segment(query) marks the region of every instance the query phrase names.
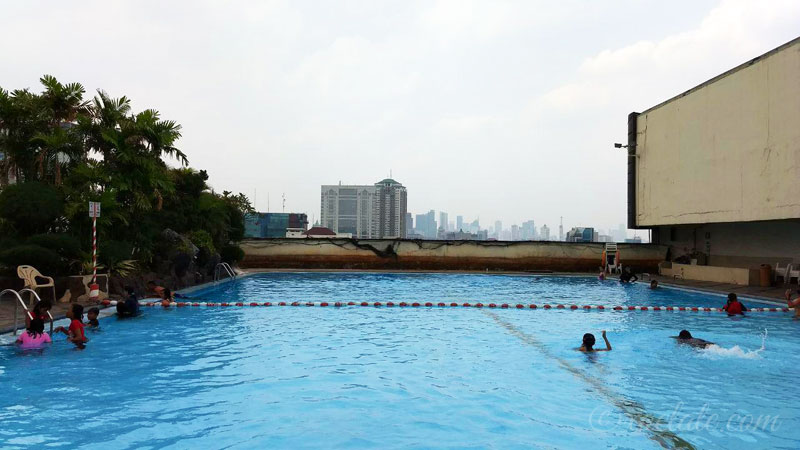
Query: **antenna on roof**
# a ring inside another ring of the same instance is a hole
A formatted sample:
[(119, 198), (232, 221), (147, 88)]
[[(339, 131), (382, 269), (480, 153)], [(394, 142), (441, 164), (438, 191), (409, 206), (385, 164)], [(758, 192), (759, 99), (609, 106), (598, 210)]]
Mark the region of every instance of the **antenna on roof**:
[(285, 193), (283, 193), (282, 196), (282, 212), (285, 212)]

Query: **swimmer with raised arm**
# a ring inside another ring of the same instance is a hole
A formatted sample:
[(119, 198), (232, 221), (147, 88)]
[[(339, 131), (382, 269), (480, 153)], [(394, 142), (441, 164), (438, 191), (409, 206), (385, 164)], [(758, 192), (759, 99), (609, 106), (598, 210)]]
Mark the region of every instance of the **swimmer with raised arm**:
[(694, 338), (688, 330), (681, 330), (678, 336), (671, 336), (671, 338), (676, 339), (679, 344), (683, 344), (691, 346), (697, 348), (705, 348), (712, 345), (716, 345), (714, 343), (698, 338)]
[(606, 345), (606, 349), (594, 349), (594, 347), (596, 340), (594, 335), (590, 333), (586, 333), (583, 337), (582, 346), (576, 350), (583, 352), (592, 352), (611, 351), (612, 349), (611, 345), (609, 341), (606, 336), (606, 331), (602, 330), (602, 336)]

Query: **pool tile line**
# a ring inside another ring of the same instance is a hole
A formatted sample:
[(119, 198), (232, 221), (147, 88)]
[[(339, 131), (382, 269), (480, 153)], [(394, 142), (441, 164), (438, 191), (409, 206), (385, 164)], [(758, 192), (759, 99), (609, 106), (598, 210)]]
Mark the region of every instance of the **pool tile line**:
[(533, 336), (524, 332), (512, 324), (504, 320), (491, 311), (482, 310), (482, 312), (490, 317), (499, 325), (522, 342), (535, 348), (541, 353), (547, 357), (554, 360), (564, 369), (591, 386), (608, 401), (620, 410), (640, 427), (649, 433), (649, 437), (663, 448), (668, 449), (694, 449), (694, 446), (670, 430), (664, 429), (660, 426), (664, 421), (648, 412), (643, 405), (610, 389), (597, 379), (588, 375), (565, 360), (551, 353), (547, 347)]

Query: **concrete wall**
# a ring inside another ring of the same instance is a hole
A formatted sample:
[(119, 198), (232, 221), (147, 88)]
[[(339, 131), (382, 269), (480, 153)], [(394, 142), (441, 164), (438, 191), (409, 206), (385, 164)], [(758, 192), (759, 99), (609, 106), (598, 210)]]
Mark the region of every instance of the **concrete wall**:
[(662, 226), (654, 230), (653, 239), (655, 243), (669, 246), (671, 259), (690, 254), (695, 249), (707, 256), (707, 264), (717, 266), (732, 267), (755, 268), (765, 263), (774, 266), (777, 261), (782, 264), (800, 264), (800, 220), (779, 221), (710, 224), (700, 225)]
[(660, 274), (667, 277), (677, 276), (683, 279), (706, 281), (733, 284), (746, 286), (749, 285), (758, 285), (759, 281), (759, 271), (755, 269), (708, 266), (676, 264), (672, 264), (661, 268)]
[[(604, 243), (463, 241), (369, 240), (343, 239), (265, 239), (242, 241), (241, 246), (245, 253), (245, 259), (239, 264), (245, 268), (355, 269), (414, 270), (447, 270), (570, 271), (596, 271), (600, 265)], [(629, 265), (643, 271), (656, 272), (658, 263), (664, 260), (667, 248), (663, 246), (643, 244), (618, 244), (623, 265)]]
[(640, 114), (636, 123), (636, 226), (749, 221), (800, 218), (800, 192), (797, 187), (800, 176), (800, 37), (782, 47), (734, 69), (677, 97)]

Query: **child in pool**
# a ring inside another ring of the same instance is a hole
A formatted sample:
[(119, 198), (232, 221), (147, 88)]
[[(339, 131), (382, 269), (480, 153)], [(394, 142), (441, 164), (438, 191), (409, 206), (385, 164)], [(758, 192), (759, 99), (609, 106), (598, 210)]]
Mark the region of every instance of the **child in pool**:
[(67, 335), (69, 341), (74, 343), (77, 347), (81, 349), (85, 348), (85, 344), (88, 340), (85, 335), (84, 324), (82, 323), (83, 311), (83, 306), (75, 302), (70, 310), (68, 310), (66, 315), (71, 321), (69, 328), (59, 327), (53, 331), (56, 332), (61, 332)]
[(729, 293), (727, 302), (722, 309), (727, 312), (729, 316), (744, 315), (744, 312), (747, 312), (748, 310), (738, 299), (736, 293)]
[(99, 314), (99, 308), (93, 307), (88, 310), (87, 315), (87, 323), (89, 327), (94, 328), (99, 328), (99, 322), (97, 318)]
[(602, 336), (606, 345), (606, 349), (595, 349), (593, 348), (595, 344), (596, 340), (594, 335), (590, 333), (586, 333), (583, 337), (582, 346), (576, 350), (583, 352), (590, 352), (611, 351), (612, 349), (611, 345), (609, 341), (606, 336), (606, 331), (602, 330)]
[(52, 342), (50, 337), (44, 330), (44, 321), (39, 318), (34, 318), (29, 324), (26, 331), (19, 336), (16, 341), (22, 349), (33, 349), (42, 348), (44, 345)]
[(677, 340), (678, 343), (687, 345), (698, 348), (705, 348), (712, 345), (716, 345), (714, 343), (698, 338), (694, 338), (688, 330), (681, 330), (678, 336), (672, 336), (672, 338)]
[(161, 303), (162, 307), (169, 307), (170, 305), (174, 300), (171, 293), (170, 289), (166, 288), (164, 288), (161, 295)]
[(787, 307), (794, 308), (795, 317), (797, 318), (800, 317), (800, 289), (798, 289), (798, 297), (792, 301), (792, 294), (790, 289), (785, 290), (785, 296), (787, 303)]
[(36, 303), (31, 311), (26, 316), (26, 327), (30, 326), (30, 324), (33, 319), (41, 319), (43, 323), (51, 320), (51, 317), (49, 313), (52, 307), (52, 304), (50, 300), (41, 300)]

